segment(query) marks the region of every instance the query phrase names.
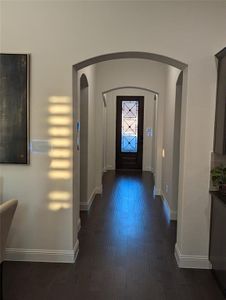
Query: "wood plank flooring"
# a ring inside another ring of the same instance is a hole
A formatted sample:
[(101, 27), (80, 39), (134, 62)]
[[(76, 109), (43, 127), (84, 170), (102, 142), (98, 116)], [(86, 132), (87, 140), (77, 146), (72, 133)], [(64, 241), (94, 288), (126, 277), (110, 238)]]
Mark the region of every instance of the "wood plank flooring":
[(80, 244), (80, 252), (75, 265), (65, 264), (32, 263), (16, 262), (4, 262), (4, 300), (80, 300), (201, 300), (219, 300), (224, 299), (210, 271), (204, 270), (178, 269), (174, 256), (174, 249), (176, 233), (176, 222), (168, 222), (161, 199), (153, 196), (153, 179), (151, 173), (145, 172), (106, 172), (103, 181), (104, 188), (102, 197), (96, 197), (90, 212), (81, 214), (82, 226), (79, 236)]

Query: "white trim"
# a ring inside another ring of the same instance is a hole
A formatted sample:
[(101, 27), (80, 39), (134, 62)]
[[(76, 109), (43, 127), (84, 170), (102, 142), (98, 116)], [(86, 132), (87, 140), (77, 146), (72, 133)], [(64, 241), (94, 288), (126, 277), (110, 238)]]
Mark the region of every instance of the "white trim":
[(148, 172), (153, 172), (153, 168), (151, 167), (145, 167), (144, 165), (143, 170), (143, 171)]
[(23, 261), (38, 262), (42, 262), (63, 263), (74, 263), (77, 257), (79, 250), (79, 241), (77, 240), (76, 242), (73, 250), (60, 250), (38, 249), (34, 249), (12, 248), (6, 248), (5, 260), (10, 261)]
[(101, 183), (101, 185), (96, 187), (95, 189), (95, 193), (98, 194), (102, 194), (103, 189), (103, 185)]
[(155, 187), (154, 185), (154, 195), (158, 196), (162, 196), (162, 194), (161, 189), (157, 189), (156, 185)]
[(168, 218), (173, 221), (177, 220), (177, 211), (171, 210), (167, 199), (164, 195), (163, 193), (161, 196), (165, 207), (168, 215)]
[(186, 255), (182, 254), (177, 244), (175, 246), (175, 256), (177, 263), (180, 268), (186, 268), (205, 269), (212, 269), (212, 266), (208, 258), (208, 256), (194, 255)]
[(77, 238), (76, 240), (73, 251), (74, 253), (73, 263), (74, 262), (75, 262), (77, 258), (79, 251), (79, 241)]
[(81, 219), (79, 218), (77, 222), (77, 232), (79, 232), (81, 228)]
[(94, 190), (89, 199), (88, 202), (80, 202), (80, 210), (83, 211), (89, 211), (90, 208), (92, 204), (96, 194), (96, 190)]
[(177, 219), (177, 211), (173, 210), (170, 210), (170, 220), (176, 221)]
[(83, 211), (89, 211), (90, 207), (91, 207), (96, 195), (97, 194), (101, 194), (102, 192), (102, 185), (100, 186), (95, 188), (88, 201), (89, 202), (80, 202), (80, 210)]
[(111, 165), (107, 165), (106, 167), (106, 171), (111, 171), (116, 169)]
[(165, 210), (167, 214), (167, 219), (170, 220), (172, 219), (170, 219), (171, 215), (170, 208), (167, 200), (165, 196), (164, 195), (163, 193), (161, 196)]

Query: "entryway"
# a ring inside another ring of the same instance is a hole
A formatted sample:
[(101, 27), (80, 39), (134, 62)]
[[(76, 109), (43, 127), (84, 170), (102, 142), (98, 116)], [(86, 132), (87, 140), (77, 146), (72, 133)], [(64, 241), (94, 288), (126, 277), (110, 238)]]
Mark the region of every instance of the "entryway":
[(143, 147), (143, 126), (144, 104), (144, 96), (117, 96), (116, 129), (116, 169), (142, 169)]
[[(181, 150), (180, 137), (183, 133), (183, 125), (174, 138), (175, 91), (176, 81), (182, 69), (186, 68), (185, 64), (177, 61), (147, 53), (128, 52), (105, 55), (85, 61), (74, 66), (74, 86), (75, 90), (74, 107), (74, 123), (81, 121), (81, 92), (78, 88), (78, 83), (83, 75), (87, 77), (89, 85), (88, 90), (89, 95), (88, 106), (88, 157), (86, 161), (88, 165), (87, 172), (88, 176), (87, 195), (84, 203), (80, 202), (80, 210), (89, 210), (96, 195), (102, 193), (102, 179), (105, 172), (111, 170), (133, 170), (148, 171), (153, 174), (155, 184), (154, 195), (161, 195), (168, 213), (168, 219), (175, 219), (182, 216), (176, 212), (179, 191), (174, 192), (176, 196), (172, 198), (172, 179), (174, 175), (172, 170), (179, 171), (179, 158), (174, 166), (173, 156), (174, 148), (173, 141), (177, 140), (176, 146)], [(73, 175), (75, 192), (80, 176), (76, 167), (81, 161), (83, 153), (74, 147), (74, 171)], [(74, 218), (79, 218), (78, 206), (76, 202), (77, 194), (74, 195)], [(76, 145), (79, 135), (79, 126), (75, 126), (74, 135)], [(151, 62), (152, 59), (168, 64), (168, 66), (155, 62)], [(185, 120), (179, 118), (182, 110), (178, 109), (179, 122)], [(173, 185), (178, 186), (178, 175)], [(143, 91), (136, 94), (136, 87)], [(146, 108), (151, 103), (149, 113)], [(145, 123), (145, 119), (150, 121), (150, 125)], [(184, 105), (181, 96), (179, 101)], [(185, 87), (187, 77), (184, 76)], [(118, 90), (124, 88), (124, 93)], [(180, 204), (179, 209), (183, 209)], [(181, 226), (181, 222), (177, 223)]]

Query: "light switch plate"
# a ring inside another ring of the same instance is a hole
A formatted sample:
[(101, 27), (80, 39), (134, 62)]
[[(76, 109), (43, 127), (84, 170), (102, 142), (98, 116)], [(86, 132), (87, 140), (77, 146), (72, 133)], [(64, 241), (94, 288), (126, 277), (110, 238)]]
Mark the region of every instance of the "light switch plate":
[(146, 128), (146, 132), (147, 136), (152, 137), (153, 136), (153, 132), (152, 128)]
[(31, 151), (32, 153), (41, 154), (47, 154), (51, 148), (51, 146), (49, 140), (48, 140), (35, 139), (31, 141)]

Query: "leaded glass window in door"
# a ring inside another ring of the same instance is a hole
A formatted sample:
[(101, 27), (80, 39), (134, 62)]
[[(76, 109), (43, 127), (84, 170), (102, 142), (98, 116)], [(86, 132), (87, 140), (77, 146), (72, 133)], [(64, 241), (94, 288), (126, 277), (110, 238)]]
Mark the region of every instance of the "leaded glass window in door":
[(138, 101), (122, 101), (122, 113), (121, 134), (121, 152), (137, 152), (138, 136)]

